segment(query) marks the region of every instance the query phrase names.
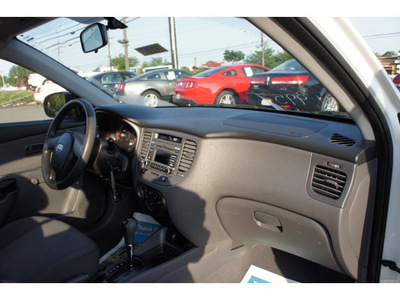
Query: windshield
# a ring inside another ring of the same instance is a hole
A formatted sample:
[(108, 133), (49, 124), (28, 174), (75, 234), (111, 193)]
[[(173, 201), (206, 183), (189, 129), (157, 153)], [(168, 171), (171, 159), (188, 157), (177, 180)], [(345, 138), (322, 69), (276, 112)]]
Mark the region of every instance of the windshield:
[[(83, 53), (79, 37), (81, 32), (90, 24), (97, 22), (107, 25), (105, 19), (59, 18), (19, 35), (18, 39), (28, 44), (63, 64), (85, 79), (115, 99), (117, 103), (146, 105), (151, 107), (170, 106), (217, 106), (222, 109), (227, 107), (240, 109), (281, 110), (320, 114), (330, 114), (337, 117), (348, 116), (331, 92), (327, 89), (274, 41), (244, 19), (232, 18), (146, 18), (133, 17), (119, 19), (127, 25), (127, 29), (108, 30), (108, 44), (94, 53)], [(273, 71), (286, 71), (285, 76), (274, 77)], [(306, 72), (300, 78), (298, 74), (290, 73), (299, 70)], [(175, 28), (176, 35), (170, 29), (171, 23)], [(217, 72), (224, 71), (221, 76), (215, 76)]]

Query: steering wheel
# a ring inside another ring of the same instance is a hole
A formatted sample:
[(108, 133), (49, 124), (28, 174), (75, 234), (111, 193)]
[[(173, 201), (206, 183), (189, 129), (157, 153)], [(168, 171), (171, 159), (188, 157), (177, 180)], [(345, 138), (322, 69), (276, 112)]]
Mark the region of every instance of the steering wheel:
[[(84, 170), (90, 158), (93, 149), (96, 133), (96, 116), (93, 106), (87, 100), (81, 99), (76, 99), (69, 102), (61, 109), (53, 120), (48, 130), (43, 146), (41, 167), (43, 176), (46, 183), (50, 188), (57, 190), (65, 189), (72, 185), (77, 180)], [(85, 133), (83, 134), (73, 131), (67, 131), (64, 133), (58, 133), (61, 124), (67, 115), (74, 109), (80, 109), (85, 112)]]

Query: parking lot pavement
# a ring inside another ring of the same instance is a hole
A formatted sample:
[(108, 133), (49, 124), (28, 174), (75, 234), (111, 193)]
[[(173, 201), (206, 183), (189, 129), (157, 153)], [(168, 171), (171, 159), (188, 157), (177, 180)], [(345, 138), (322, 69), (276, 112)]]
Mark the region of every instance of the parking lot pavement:
[(0, 108), (0, 123), (20, 122), (24, 121), (43, 120), (51, 119), (44, 113), (43, 106), (40, 104), (34, 103), (30, 104), (12, 107)]

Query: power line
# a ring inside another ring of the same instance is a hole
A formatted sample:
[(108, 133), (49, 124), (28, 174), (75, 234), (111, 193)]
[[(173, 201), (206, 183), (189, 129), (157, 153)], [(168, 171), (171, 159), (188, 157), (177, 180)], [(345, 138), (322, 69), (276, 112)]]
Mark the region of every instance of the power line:
[(141, 17), (138, 17), (134, 18), (126, 22), (125, 24), (129, 23), (136, 20), (140, 18)]
[(259, 41), (255, 41), (253, 42), (248, 43), (232, 46), (228, 46), (220, 48), (207, 50), (205, 51), (201, 51), (189, 53), (186, 53), (179, 56), (191, 55), (198, 54), (209, 53), (222, 50), (229, 48), (235, 48), (245, 46), (254, 45), (255, 43), (259, 43)]
[[(55, 32), (45, 35), (42, 36), (35, 39), (35, 41), (37, 41), (44, 38), (48, 37), (52, 35), (58, 34), (67, 30), (69, 30), (73, 28), (82, 25), (79, 23), (77, 24), (76, 24), (67, 28), (62, 29), (62, 30)], [(84, 27), (77, 29), (76, 31), (81, 29)], [(60, 35), (59, 37), (61, 37)], [(45, 42), (44, 40), (43, 42)]]
[(46, 50), (55, 46), (57, 46), (65, 44), (71, 41), (79, 38), (79, 36), (75, 37), (74, 37), (63, 42), (60, 42), (49, 46), (43, 49), (44, 50)]
[(394, 32), (392, 33), (385, 33), (381, 34), (365, 35), (361, 37), (368, 39), (369, 38), (382, 38), (391, 37), (395, 37), (400, 35), (400, 32)]

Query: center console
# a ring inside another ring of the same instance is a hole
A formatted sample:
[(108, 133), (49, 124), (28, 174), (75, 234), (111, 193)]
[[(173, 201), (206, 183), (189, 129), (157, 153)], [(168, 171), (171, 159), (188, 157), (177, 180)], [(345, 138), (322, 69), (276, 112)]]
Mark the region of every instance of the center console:
[(159, 221), (168, 223), (167, 205), (163, 193), (164, 189), (178, 184), (184, 180), (188, 175), (195, 161), (198, 144), (198, 138), (180, 133), (162, 130), (152, 129), (147, 129), (143, 132), (139, 150), (137, 169), (137, 182), (136, 184), (137, 194), (143, 207), (155, 218)]
[[(141, 212), (150, 215), (162, 226), (143, 243), (139, 245), (133, 250), (134, 242), (128, 240), (124, 255), (114, 264), (103, 272), (96, 281), (103, 282), (130, 282), (136, 277), (156, 267), (181, 255), (194, 247), (174, 226), (168, 214), (167, 200), (164, 195), (169, 194), (167, 190), (173, 188), (187, 177), (196, 160), (196, 154), (198, 150), (199, 138), (183, 134), (163, 130), (147, 129), (142, 133), (136, 167), (135, 185), (139, 202), (142, 208)], [(131, 227), (135, 227), (131, 217), (123, 222), (126, 242), (131, 235), (132, 237)]]
[(147, 130), (143, 134), (143, 138), (141, 142), (139, 156), (138, 173), (144, 181), (152, 182), (157, 184), (166, 186), (175, 185), (181, 182), (189, 172), (194, 162), (197, 149), (197, 143), (194, 138), (186, 135), (173, 133), (167, 131)]

